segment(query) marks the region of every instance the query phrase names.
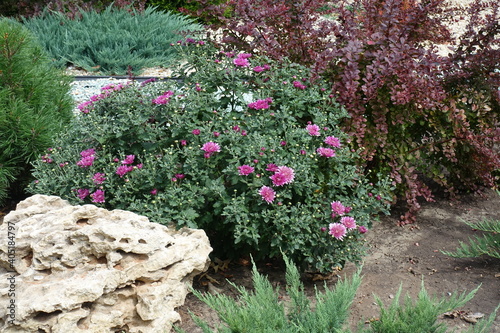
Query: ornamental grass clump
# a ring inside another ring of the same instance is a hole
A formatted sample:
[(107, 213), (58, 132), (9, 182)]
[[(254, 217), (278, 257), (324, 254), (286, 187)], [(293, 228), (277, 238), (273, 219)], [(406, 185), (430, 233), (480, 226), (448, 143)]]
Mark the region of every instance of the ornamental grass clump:
[(246, 53), (217, 51), (209, 43), (188, 39), (177, 45), (187, 63), (179, 73), (184, 76), (183, 82), (155, 82), (104, 87), (102, 93), (79, 106), (81, 112), (49, 151), (33, 165), (37, 181), (30, 186), (30, 192), (58, 195), (75, 204), (93, 203), (103, 207), (131, 210), (147, 216), (153, 221), (178, 227), (202, 228), (206, 231), (217, 256), (232, 256), (251, 253), (257, 258), (281, 256), (281, 250), (304, 269), (326, 272), (349, 261), (358, 261), (362, 254), (363, 235), (380, 212), (387, 212), (390, 187), (382, 176), (380, 183), (370, 183), (354, 164), (359, 155), (348, 147), (349, 137), (339, 129), (339, 122), (348, 115), (330, 96), (323, 82), (311, 80), (309, 69), (286, 61), (278, 62)]
[[(190, 313), (196, 324), (206, 333), (223, 332), (227, 333), (236, 332), (250, 332), (254, 333), (275, 332), (287, 333), (302, 332), (316, 333), (321, 332), (340, 332), (348, 318), (349, 310), (361, 281), (360, 270), (353, 274), (352, 278), (339, 281), (332, 289), (328, 288), (325, 283), (324, 292), (316, 291), (314, 306), (304, 292), (304, 286), (300, 280), (300, 275), (296, 266), (285, 256), (286, 272), (286, 293), (290, 299), (289, 303), (282, 301), (278, 289), (274, 289), (269, 280), (258, 272), (255, 263), (252, 269), (254, 290), (249, 292), (246, 288), (232, 284), (240, 294), (238, 300), (223, 294), (212, 295), (193, 290), (194, 295), (216, 311), (224, 326), (219, 326), (216, 330), (212, 330), (207, 323), (193, 313)], [(176, 332), (185, 333), (182, 329), (174, 328)]]

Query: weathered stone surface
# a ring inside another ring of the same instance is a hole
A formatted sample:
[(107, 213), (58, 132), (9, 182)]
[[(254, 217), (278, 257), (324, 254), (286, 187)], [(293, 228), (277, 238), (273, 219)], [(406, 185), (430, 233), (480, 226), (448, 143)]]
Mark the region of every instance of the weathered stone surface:
[[(207, 269), (209, 261), (208, 256), (211, 250), (207, 236), (203, 230), (183, 229), (176, 231), (152, 222), (146, 218), (130, 212), (118, 210), (110, 211), (91, 205), (73, 206), (58, 197), (35, 195), (18, 204), (17, 209), (6, 216), (0, 230), (0, 332), (52, 332), (56, 333), (81, 332), (141, 332), (146, 333), (169, 332), (173, 323), (181, 318), (174, 308), (183, 304), (193, 277)], [(15, 311), (9, 308), (9, 304), (15, 304)]]

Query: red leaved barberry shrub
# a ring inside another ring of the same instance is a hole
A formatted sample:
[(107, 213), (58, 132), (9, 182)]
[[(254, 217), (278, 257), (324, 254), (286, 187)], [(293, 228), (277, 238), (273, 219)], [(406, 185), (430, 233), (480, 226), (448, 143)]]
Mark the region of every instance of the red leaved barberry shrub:
[[(209, 8), (220, 20), (212, 28), (222, 37), (222, 41), (243, 50), (261, 53), (276, 59), (287, 57), (294, 61), (314, 67), (317, 74), (332, 82), (332, 95), (348, 110), (351, 117), (344, 122), (345, 130), (353, 136), (353, 147), (361, 152), (361, 163), (367, 173), (374, 174), (381, 171), (390, 174), (396, 186), (395, 197), (406, 200), (408, 211), (401, 218), (402, 223), (413, 222), (419, 207), (418, 199), (432, 200), (432, 193), (428, 186), (428, 180), (432, 179), (454, 196), (460, 189), (476, 190), (483, 186), (494, 186), (499, 180), (494, 176), (500, 167), (498, 144), (500, 137), (499, 113), (500, 59), (500, 18), (496, 1), (475, 1), (465, 7), (451, 6), (443, 0), (375, 0), (341, 1), (330, 7), (328, 1), (255, 0), (237, 0)], [(466, 25), (464, 32), (457, 35), (449, 27), (461, 22)], [(229, 17), (223, 15), (229, 7), (233, 15)], [(450, 52), (443, 52), (443, 46)]]

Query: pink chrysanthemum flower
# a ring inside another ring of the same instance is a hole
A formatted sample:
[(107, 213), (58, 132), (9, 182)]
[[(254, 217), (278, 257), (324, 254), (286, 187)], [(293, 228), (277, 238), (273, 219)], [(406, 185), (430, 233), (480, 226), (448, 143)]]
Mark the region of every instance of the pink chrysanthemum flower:
[(334, 217), (338, 215), (342, 215), (345, 214), (346, 210), (346, 207), (339, 201), (333, 201), (331, 204), (331, 206), (332, 212), (336, 215), (332, 217)]
[(195, 129), (190, 132), (194, 135), (198, 135), (202, 132), (198, 129)]
[(153, 104), (162, 105), (168, 104), (170, 100), (170, 96), (171, 98), (174, 94), (172, 90), (171, 92), (170, 90), (168, 91), (154, 99), (152, 101)]
[(276, 193), (275, 192), (273, 189), (267, 186), (262, 186), (260, 190), (259, 191), (260, 196), (261, 194), (262, 199), (266, 201), (267, 203), (271, 203), (274, 201)]
[(128, 165), (133, 163), (135, 158), (135, 155), (126, 155), (125, 159), (122, 161), (120, 162), (123, 164)]
[(253, 69), (253, 71), (259, 73), (264, 71), (266, 69), (262, 66), (255, 66)]
[(320, 136), (320, 128), (319, 126), (314, 124), (309, 124), (311, 125), (307, 125), (306, 128), (310, 135), (313, 136)]
[(133, 169), (133, 167), (128, 165), (122, 165), (117, 168), (115, 173), (121, 177), (121, 178), (126, 174), (132, 171)]
[(345, 216), (340, 219), (340, 223), (342, 223), (348, 230), (355, 229), (357, 226), (356, 221), (353, 217), (347, 216)]
[(88, 189), (78, 189), (77, 192), (77, 197), (82, 200), (84, 200), (90, 193)]
[(83, 150), (85, 151), (80, 152), (80, 156), (82, 157), (86, 157), (90, 156), (95, 155), (95, 149), (91, 148), (92, 149)]
[(278, 186), (282, 186), (286, 184), (290, 184), (294, 179), (294, 171), (292, 168), (284, 166), (278, 166), (276, 173), (269, 178), (273, 181), (273, 185)]
[(242, 54), (238, 54), (237, 58), (238, 56), (238, 58), (247, 59), (253, 56), (252, 55), (251, 53), (240, 53)]
[(346, 228), (343, 224), (339, 223), (332, 223), (330, 224), (329, 225), (329, 234), (333, 236), (335, 238), (339, 240), (343, 240), (343, 238), (346, 234), (347, 232)]
[(277, 173), (273, 174), (275, 175), (270, 176), (270, 178), (275, 186), (282, 186), (286, 184), (286, 179), (283, 174)]
[(210, 142), (206, 142), (202, 147), (201, 150), (205, 151), (207, 153), (211, 154), (216, 152), (220, 152), (221, 148), (220, 148), (219, 144), (215, 143), (216, 142), (208, 141)]
[(319, 147), (316, 151), (319, 155), (328, 158), (335, 157), (336, 155), (335, 150), (331, 149), (332, 148)]
[(286, 179), (286, 182), (287, 184), (293, 182), (294, 178), (294, 171), (292, 168), (285, 166), (279, 166), (278, 169), (278, 173), (282, 174)]
[(267, 164), (266, 168), (266, 172), (267, 171), (275, 172), (278, 171), (278, 166), (276, 164), (270, 163), (271, 164)]
[(339, 139), (333, 136), (329, 136), (325, 138), (324, 142), (329, 145), (333, 147), (338, 148), (341, 146), (340, 141)]
[(101, 184), (106, 180), (105, 175), (104, 173), (95, 173), (92, 179), (95, 184)]
[(88, 114), (91, 110), (93, 106), (93, 102), (91, 101), (85, 101), (77, 106), (78, 109), (83, 113)]
[(238, 57), (233, 60), (234, 65), (238, 66), (239, 67), (248, 67), (250, 64), (250, 62), (245, 58)]
[(95, 156), (93, 155), (89, 156), (87, 156), (83, 157), (80, 161), (79, 160), (76, 164), (81, 167), (84, 168), (91, 166), (92, 166), (95, 158)]
[(273, 101), (272, 98), (267, 98), (265, 99), (256, 101), (248, 104), (248, 107), (251, 109), (259, 110), (268, 109)]
[(90, 195), (92, 199), (92, 202), (97, 203), (104, 203), (105, 201), (104, 195), (104, 191), (99, 189)]
[(306, 86), (299, 81), (293, 81), (293, 86), (296, 88), (303, 90), (307, 88)]
[(243, 165), (238, 167), (239, 175), (243, 175), (245, 176), (250, 174), (254, 172), (255, 168), (249, 165)]
[(90, 101), (95, 102), (105, 98), (106, 96), (102, 94), (98, 94), (94, 95), (90, 97)]
[(359, 226), (358, 229), (361, 234), (363, 234), (367, 232), (369, 230), (364, 226)]

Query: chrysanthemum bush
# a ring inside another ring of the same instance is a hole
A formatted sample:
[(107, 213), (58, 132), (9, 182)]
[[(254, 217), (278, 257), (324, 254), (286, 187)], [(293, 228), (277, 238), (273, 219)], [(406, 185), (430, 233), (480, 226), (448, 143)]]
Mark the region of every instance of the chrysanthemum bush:
[(154, 222), (205, 229), (217, 255), (240, 255), (252, 253), (255, 258), (280, 256), (282, 251), (303, 268), (316, 271), (328, 271), (349, 261), (358, 261), (362, 254), (362, 240), (378, 213), (387, 212), (390, 187), (381, 175), (377, 184), (369, 183), (355, 165), (357, 153), (348, 148), (349, 137), (340, 130), (338, 124), (347, 114), (331, 97), (322, 81), (311, 81), (308, 69), (288, 62), (275, 62), (246, 53), (220, 52), (207, 43), (189, 39), (177, 45), (188, 63), (180, 71), (185, 77), (182, 82), (149, 82), (104, 87), (102, 94), (79, 106), (81, 112), (63, 135), (57, 138), (55, 146), (34, 164), (36, 181), (30, 188), (30, 192), (58, 195), (75, 204), (92, 203), (103, 207), (131, 210), (149, 217)]

